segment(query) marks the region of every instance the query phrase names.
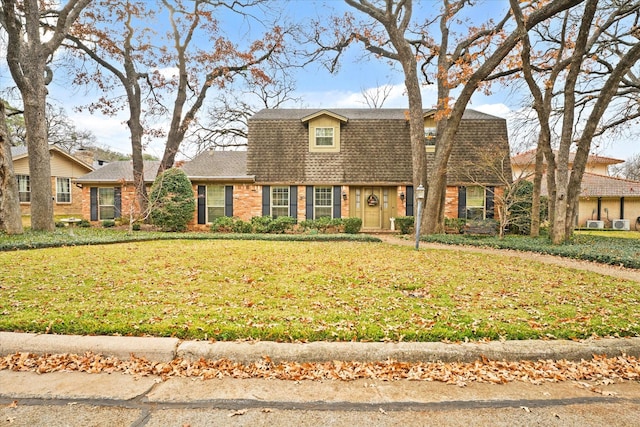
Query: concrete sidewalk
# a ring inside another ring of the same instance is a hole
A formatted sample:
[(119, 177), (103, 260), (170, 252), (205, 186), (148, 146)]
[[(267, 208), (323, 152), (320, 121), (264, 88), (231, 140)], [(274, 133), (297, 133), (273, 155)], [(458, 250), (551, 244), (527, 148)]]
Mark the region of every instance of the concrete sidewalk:
[(623, 355), (640, 357), (640, 338), (590, 339), (582, 341), (552, 340), (495, 341), (483, 343), (418, 343), (414, 342), (386, 343), (342, 342), (280, 343), (262, 341), (252, 342), (228, 342), (182, 341), (176, 338), (91, 336), (41, 335), (37, 334), (0, 332), (0, 356), (18, 353), (49, 354), (82, 354), (88, 352), (126, 359), (133, 355), (157, 362), (166, 362), (179, 358), (193, 361), (202, 358), (211, 360), (226, 359), (245, 364), (260, 361), (267, 355), (274, 362), (322, 362), (336, 360), (366, 362), (384, 361), (390, 359), (402, 362), (473, 362), (483, 357), (493, 360), (517, 361), (522, 360), (589, 360), (594, 355), (604, 355), (611, 357)]

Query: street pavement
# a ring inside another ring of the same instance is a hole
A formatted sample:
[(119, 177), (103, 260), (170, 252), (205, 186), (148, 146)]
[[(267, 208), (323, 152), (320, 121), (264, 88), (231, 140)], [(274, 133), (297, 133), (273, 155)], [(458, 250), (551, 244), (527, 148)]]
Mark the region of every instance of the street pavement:
[[(164, 381), (158, 377), (117, 373), (58, 372), (43, 374), (2, 370), (0, 374), (0, 426), (289, 426), (463, 426), (635, 426), (640, 425), (640, 382), (605, 378), (590, 382), (568, 381), (535, 385), (527, 382), (446, 384), (442, 382), (362, 380), (293, 381), (225, 378), (217, 379), (170, 378)], [(369, 361), (393, 359), (400, 361), (474, 361), (483, 356), (495, 360), (590, 359), (593, 354), (640, 356), (640, 338), (573, 341), (523, 341), (451, 344), (437, 343), (312, 343), (308, 344), (184, 342), (171, 338), (111, 337), (90, 337), (0, 333), (0, 356), (18, 353), (55, 354), (92, 352), (127, 359), (131, 354), (156, 361), (168, 361), (178, 358), (191, 360), (224, 358), (245, 363), (256, 361), (267, 355), (274, 361), (313, 361), (348, 360)]]

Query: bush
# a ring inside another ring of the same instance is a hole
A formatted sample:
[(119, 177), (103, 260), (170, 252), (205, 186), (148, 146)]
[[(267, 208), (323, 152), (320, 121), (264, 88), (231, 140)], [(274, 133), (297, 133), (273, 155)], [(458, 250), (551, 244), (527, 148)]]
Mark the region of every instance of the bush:
[(136, 223), (132, 224), (132, 230), (135, 231), (140, 231), (141, 229), (141, 225), (139, 223)]
[(446, 231), (448, 232), (452, 232), (456, 234), (462, 233), (462, 231), (466, 223), (466, 219), (462, 218), (445, 218), (444, 222)]
[(213, 232), (232, 232), (234, 227), (234, 219), (230, 217), (223, 216), (215, 219), (212, 223), (210, 230)]
[(358, 218), (344, 218), (342, 221), (344, 225), (344, 232), (348, 234), (356, 234), (360, 232), (362, 225), (362, 219)]
[(282, 216), (274, 219), (268, 224), (267, 231), (268, 233), (281, 234), (293, 228), (297, 222), (294, 218), (286, 216)]
[(64, 228), (66, 224), (64, 222), (60, 221), (56, 221), (55, 223), (55, 227), (58, 228)]
[(401, 217), (396, 217), (396, 219), (395, 223), (398, 229), (400, 230), (401, 234), (409, 234), (413, 232), (414, 222), (414, 217), (412, 216), (399, 216)]
[(102, 227), (106, 228), (110, 228), (115, 226), (115, 221), (113, 220), (106, 220), (102, 221)]
[(151, 202), (151, 223), (158, 226), (165, 231), (182, 231), (186, 230), (188, 222), (192, 220), (195, 209), (195, 200), (191, 184), (184, 171), (176, 168), (172, 168), (159, 175), (152, 186), (150, 198)]
[(84, 228), (88, 228), (92, 225), (91, 224), (88, 220), (84, 219), (82, 219), (78, 224), (77, 226), (80, 227)]
[(344, 220), (339, 218), (333, 219), (329, 217), (322, 217), (317, 219), (311, 220), (306, 220), (301, 222), (300, 225), (303, 231), (314, 231), (322, 233), (327, 233), (332, 227), (335, 231), (340, 232), (344, 224)]
[(234, 222), (232, 229), (233, 232), (236, 233), (248, 234), (253, 232), (253, 229), (252, 224), (239, 219)]

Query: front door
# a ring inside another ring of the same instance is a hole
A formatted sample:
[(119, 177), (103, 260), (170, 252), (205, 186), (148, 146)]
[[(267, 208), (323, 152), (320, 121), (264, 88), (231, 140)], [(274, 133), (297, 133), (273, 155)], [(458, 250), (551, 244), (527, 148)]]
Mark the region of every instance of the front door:
[(382, 192), (380, 187), (374, 187), (370, 188), (364, 188), (363, 201), (363, 228), (383, 228), (381, 223), (383, 206), (382, 203)]

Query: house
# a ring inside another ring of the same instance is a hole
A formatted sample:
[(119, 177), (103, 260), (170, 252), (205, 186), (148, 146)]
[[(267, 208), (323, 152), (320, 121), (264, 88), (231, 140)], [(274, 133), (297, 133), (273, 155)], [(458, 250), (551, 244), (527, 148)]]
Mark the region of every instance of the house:
[[(578, 214), (575, 221), (576, 227), (599, 228), (610, 228), (622, 230), (640, 229), (640, 182), (609, 176), (609, 166), (625, 162), (621, 160), (603, 156), (589, 155), (581, 184), (581, 189), (578, 204)], [(511, 161), (515, 177), (530, 177), (533, 173), (535, 162), (535, 149), (512, 157)], [(543, 176), (541, 190), (542, 196), (547, 196), (546, 176)], [(569, 167), (571, 170), (575, 153), (571, 153), (569, 159)]]
[[(111, 220), (135, 213), (139, 210), (136, 201), (133, 179), (133, 165), (131, 160), (111, 162), (75, 180), (75, 184), (81, 188), (82, 194), (82, 217), (91, 221)], [(145, 184), (148, 190), (154, 182), (160, 161), (144, 161), (144, 179)]]
[[(414, 195), (412, 183), (412, 161), (408, 122), (405, 109), (265, 109), (251, 117), (248, 124), (248, 151), (207, 151), (180, 166), (191, 180), (197, 201), (192, 229), (204, 229), (219, 216), (233, 216), (247, 221), (256, 216), (291, 216), (299, 221), (324, 217), (357, 217), (362, 219), (364, 230), (391, 229), (391, 218), (414, 214)], [(491, 218), (495, 216), (495, 194), (499, 194), (506, 179), (511, 180), (506, 120), (468, 109), (463, 118), (449, 164), (445, 214), (450, 217)], [(76, 180), (82, 186), (85, 200), (83, 215), (94, 221), (122, 216), (129, 210), (133, 199), (131, 162), (114, 162)], [(435, 148), (433, 110), (425, 110), (425, 149), (429, 159), (433, 159)], [(157, 166), (145, 164), (145, 182), (152, 183)], [(504, 173), (496, 173), (498, 164)]]
[[(54, 200), (53, 208), (55, 216), (82, 216), (82, 197), (81, 190), (72, 184), (74, 179), (93, 171), (93, 166), (54, 145), (50, 145), (49, 151), (50, 155), (51, 179), (52, 192)], [(14, 170), (18, 184), (21, 215), (30, 215), (31, 191), (28, 151), (26, 146), (11, 147)]]

